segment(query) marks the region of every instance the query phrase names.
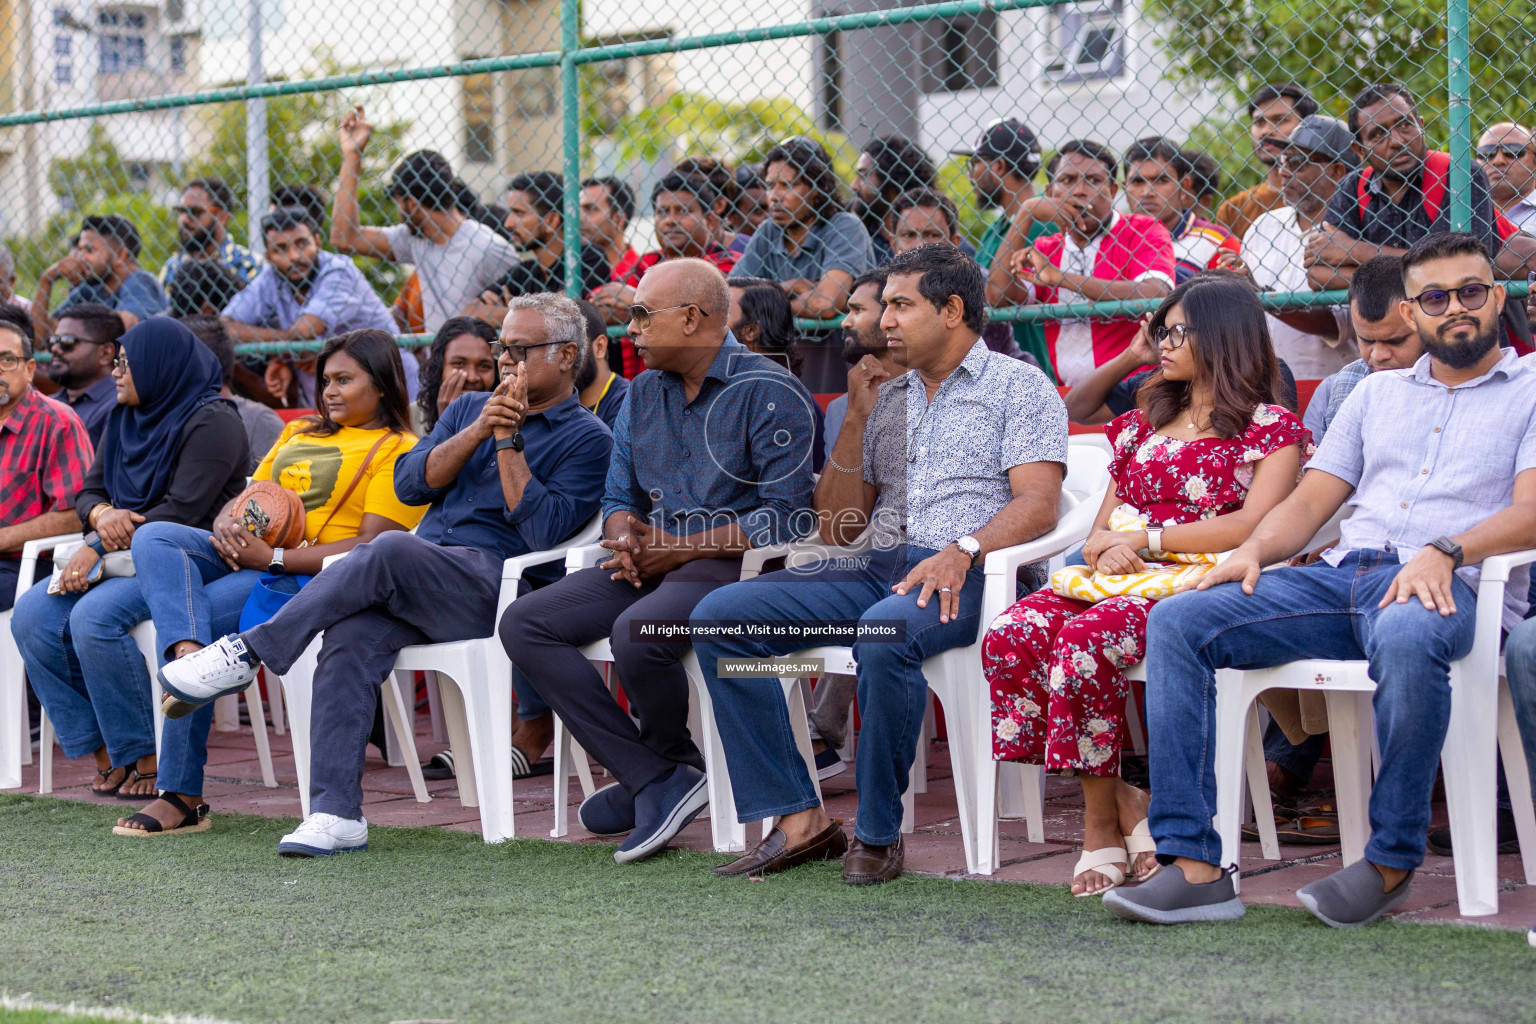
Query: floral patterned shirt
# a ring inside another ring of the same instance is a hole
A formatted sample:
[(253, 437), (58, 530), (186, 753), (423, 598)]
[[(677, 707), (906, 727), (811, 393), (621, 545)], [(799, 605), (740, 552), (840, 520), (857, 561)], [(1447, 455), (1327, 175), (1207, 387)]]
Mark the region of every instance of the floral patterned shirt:
[(1211, 519), (1237, 510), (1244, 502), (1254, 474), (1254, 464), (1286, 446), (1300, 445), (1304, 462), (1314, 451), (1310, 433), (1297, 416), (1280, 405), (1265, 404), (1257, 406), (1246, 430), (1238, 437), (1181, 441), (1155, 432), (1141, 409), (1134, 409), (1113, 420), (1105, 429), (1114, 453), (1110, 468), (1120, 499), (1147, 515), (1151, 521), (1171, 525)]

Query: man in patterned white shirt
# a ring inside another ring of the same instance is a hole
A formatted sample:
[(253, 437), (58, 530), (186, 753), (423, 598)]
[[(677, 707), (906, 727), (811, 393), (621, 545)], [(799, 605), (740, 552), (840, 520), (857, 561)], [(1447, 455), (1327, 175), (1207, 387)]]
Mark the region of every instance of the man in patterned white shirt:
[[(777, 815), (778, 826), (746, 856), (714, 870), (725, 876), (761, 875), (844, 854), (843, 879), (853, 885), (894, 880), (902, 871), (901, 804), (924, 720), (927, 686), (920, 667), (927, 657), (975, 642), (980, 625), (985, 554), (1037, 537), (1054, 526), (1067, 454), (1067, 419), (1061, 400), (1040, 369), (989, 350), (982, 339), (985, 285), (980, 267), (950, 244), (929, 244), (899, 255), (888, 265), (881, 328), (908, 372), (895, 379), (869, 354), (849, 372), (849, 407), (813, 499), (824, 542), (848, 545), (872, 523), (875, 549), (868, 556), (779, 571), (718, 589), (693, 611), (694, 644), (710, 693), (727, 758), (738, 815), (743, 823)], [(839, 823), (827, 817), (793, 738), (778, 679), (725, 677), (719, 659), (777, 657), (812, 645), (792, 636), (764, 638), (743, 623), (770, 629), (801, 624), (855, 621), (862, 631), (853, 644), (862, 724), (857, 754), (859, 810), (851, 849)], [(704, 635), (719, 627), (738, 629), (740, 636)], [(875, 625), (891, 629), (884, 639), (865, 630)]]

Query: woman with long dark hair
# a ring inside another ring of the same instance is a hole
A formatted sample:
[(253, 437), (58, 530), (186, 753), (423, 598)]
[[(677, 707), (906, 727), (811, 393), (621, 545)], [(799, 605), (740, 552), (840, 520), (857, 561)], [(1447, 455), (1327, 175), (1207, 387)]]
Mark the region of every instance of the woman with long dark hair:
[(1051, 585), (1019, 601), (992, 623), (983, 643), (983, 665), (992, 704), (994, 756), (1080, 777), (1084, 803), (1084, 853), (1074, 870), (1073, 893), (1079, 896), (1099, 895), (1130, 877), (1143, 880), (1157, 869), (1145, 820), (1149, 794), (1119, 779), (1128, 669), (1144, 658), (1147, 618), (1154, 601), (1197, 579), (1215, 556), (1244, 542), (1261, 518), (1291, 492), (1312, 443), (1298, 417), (1274, 401), (1278, 371), (1262, 308), (1250, 287), (1231, 278), (1195, 277), (1174, 290), (1142, 327), (1160, 354), (1160, 367), (1139, 391), (1139, 406), (1105, 428), (1114, 450), (1111, 479), (1083, 553), (1087, 565), (1055, 573)]
[[(240, 627), (249, 597), (266, 572), (266, 587), (279, 593), (293, 593), (322, 568), (324, 558), (345, 552), (385, 532), (413, 528), (426, 508), (402, 504), (395, 495), (393, 473), (396, 460), (417, 443), (410, 426), (401, 356), (391, 334), (367, 329), (330, 338), (317, 359), (317, 378), (321, 395), (316, 415), (292, 421), (256, 469), (252, 480), (270, 480), (299, 495), (305, 510), (304, 544), (292, 550), (275, 549), (240, 527), (228, 504), (207, 530), (163, 522), (141, 528), (133, 538), (134, 563), (164, 661), (183, 656)], [(137, 836), (163, 832), (202, 831), (209, 826), (201, 794), (212, 703), (183, 718), (168, 718), (163, 729), (159, 779), (160, 796), (140, 812), (117, 822), (117, 834)]]
[(93, 792), (130, 798), (152, 795), (156, 784), (155, 740), (150, 681), (143, 657), (129, 632), (148, 616), (142, 576), (117, 576), (91, 581), (107, 568), (97, 564), (109, 553), (125, 551), (141, 533), (161, 526), (206, 532), (219, 508), (243, 489), (248, 461), (248, 440), (237, 408), (220, 394), (223, 374), (216, 358), (184, 325), (163, 316), (145, 320), (123, 335), (113, 369), (118, 403), (111, 412), (74, 507), (86, 529), (86, 541), (58, 572), (57, 581), (42, 581), (17, 600), (11, 625), (31, 683), (55, 727), (60, 746), (69, 758), (93, 752), (99, 777)]
[(493, 391), (497, 383), (496, 361), (490, 347), (498, 338), (496, 328), (478, 317), (459, 316), (448, 319), (438, 331), (429, 349), (427, 359), (421, 366), (417, 406), (421, 414), (423, 430), (430, 432), (445, 409), (458, 397), (466, 392)]

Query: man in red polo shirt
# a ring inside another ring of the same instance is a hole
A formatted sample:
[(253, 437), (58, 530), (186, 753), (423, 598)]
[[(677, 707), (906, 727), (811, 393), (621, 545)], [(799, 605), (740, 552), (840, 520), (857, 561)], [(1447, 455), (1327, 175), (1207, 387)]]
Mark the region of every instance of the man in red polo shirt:
[[(665, 260), (684, 258), (704, 259), (729, 277), (739, 255), (719, 244), (719, 218), (716, 212), (718, 193), (705, 177), (672, 173), (662, 179), (651, 193), (659, 248), (637, 257), (628, 273), (592, 293), (591, 300), (599, 308), (610, 325), (626, 324), (630, 319), (629, 306), (633, 303), (635, 290), (646, 271)], [(632, 342), (627, 337), (620, 339), (626, 377), (632, 378), (644, 369), (633, 349)]]
[[(1047, 194), (1025, 202), (1010, 231), (1008, 246), (1013, 253), (1008, 266), (993, 265), (988, 284), (1002, 292), (1006, 300), (1022, 304), (1162, 298), (1173, 289), (1176, 269), (1172, 237), (1160, 220), (1141, 214), (1121, 214), (1114, 209), (1119, 167), (1115, 154), (1103, 144), (1086, 140), (1069, 140), (1047, 166), (1051, 184)], [(1121, 317), (1047, 322), (1046, 341), (1057, 380), (1073, 386), (1130, 345), (1139, 328), (1138, 317)], [(1052, 223), (1062, 230), (1037, 238), (1032, 246), (1024, 241), (1035, 222)]]
[[(26, 541), (81, 530), (74, 502), (94, 453), (84, 424), (71, 409), (42, 395), (30, 385), (35, 371), (32, 325), (25, 310), (0, 304), (0, 611), (12, 608), (20, 568), (19, 553)], [(45, 567), (40, 567), (39, 576), (46, 576)]]

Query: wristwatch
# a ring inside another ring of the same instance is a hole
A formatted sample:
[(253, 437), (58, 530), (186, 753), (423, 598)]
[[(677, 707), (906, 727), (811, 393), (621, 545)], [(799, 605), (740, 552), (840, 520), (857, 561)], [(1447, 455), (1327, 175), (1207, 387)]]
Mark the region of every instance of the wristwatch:
[(973, 535), (964, 535), (955, 542), (958, 549), (969, 557), (971, 568), (974, 568), (981, 553), (981, 544)]
[(1429, 542), (1429, 546), (1435, 548), (1453, 559), (1453, 568), (1458, 569), (1464, 565), (1464, 554), (1462, 546), (1447, 536), (1442, 536)]
[(494, 444), (495, 451), (511, 450), (515, 452), (523, 452), (525, 445), (524, 440), (520, 431), (507, 438), (497, 439)]
[(1149, 523), (1145, 531), (1147, 535), (1147, 548), (1149, 556), (1155, 559), (1163, 553), (1162, 540), (1163, 526)]
[(286, 571), (284, 563), (285, 555), (285, 549), (281, 547), (274, 547), (272, 554), (272, 558), (267, 570), (268, 574), (281, 575), (285, 575)]

